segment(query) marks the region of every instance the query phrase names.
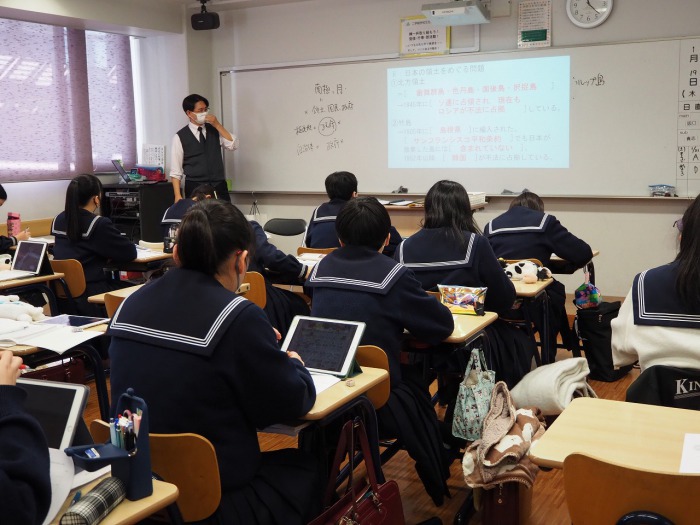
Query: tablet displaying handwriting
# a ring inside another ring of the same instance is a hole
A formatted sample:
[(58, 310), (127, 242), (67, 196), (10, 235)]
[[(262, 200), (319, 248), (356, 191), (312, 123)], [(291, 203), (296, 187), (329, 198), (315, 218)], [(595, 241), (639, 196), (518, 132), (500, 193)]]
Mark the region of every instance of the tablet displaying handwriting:
[(343, 377), (348, 374), (365, 327), (365, 323), (300, 316), (296, 316), (293, 321), (282, 347), (284, 351), (290, 350), (298, 353), (309, 371), (325, 373)]

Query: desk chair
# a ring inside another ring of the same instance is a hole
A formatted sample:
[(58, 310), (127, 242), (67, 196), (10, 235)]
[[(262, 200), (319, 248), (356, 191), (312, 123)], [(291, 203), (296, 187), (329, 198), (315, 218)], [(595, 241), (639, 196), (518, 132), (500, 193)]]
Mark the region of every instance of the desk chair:
[(79, 311), (76, 299), (84, 296), (86, 289), (86, 281), (82, 265), (78, 260), (72, 259), (58, 260), (54, 259), (50, 261), (52, 269), (55, 273), (63, 273), (65, 277), (57, 282), (59, 283), (54, 285), (54, 292), (59, 302), (61, 313), (78, 314)]
[[(221, 489), (218, 465), (215, 449), (209, 440), (200, 435), (190, 433), (174, 434), (161, 434), (151, 433), (149, 436), (152, 470), (157, 477), (178, 487), (179, 493), (177, 501), (167, 509), (172, 522), (179, 523), (204, 520), (213, 514), (219, 506), (221, 498)], [(93, 420), (90, 426), (90, 431), (96, 443), (109, 441), (109, 424), (101, 420)]]
[[(373, 345), (362, 345), (357, 348), (356, 359), (360, 367), (364, 366), (383, 369), (389, 372), (389, 364), (387, 354), (380, 348)], [(366, 392), (367, 396), (376, 410), (382, 407), (388, 400), (390, 393), (390, 386), (389, 381), (385, 381)]]
[(239, 288), (240, 294), (263, 309), (265, 308), (267, 299), (266, 294), (266, 286), (264, 278), (261, 273), (249, 271), (246, 274), (242, 284), (248, 284), (249, 286), (248, 290), (244, 290), (244, 287)]
[(125, 297), (120, 296), (109, 293), (105, 293), (104, 300), (105, 298), (104, 304), (107, 312), (107, 316), (111, 318), (113, 317), (121, 303), (124, 301)]
[[(570, 516), (573, 525), (604, 524), (613, 524), (629, 513), (640, 511), (658, 513), (674, 524), (694, 523), (700, 513), (700, 500), (697, 496), (700, 486), (700, 475), (688, 474), (654, 472), (614, 464), (581, 454), (570, 454), (564, 461), (564, 477), (565, 493)], [(644, 464), (644, 458), (639, 458), (640, 464)]]
[(293, 236), (303, 234), (306, 230), (306, 221), (302, 219), (273, 218), (267, 221), (263, 228), (266, 232), (277, 235), (284, 236)]

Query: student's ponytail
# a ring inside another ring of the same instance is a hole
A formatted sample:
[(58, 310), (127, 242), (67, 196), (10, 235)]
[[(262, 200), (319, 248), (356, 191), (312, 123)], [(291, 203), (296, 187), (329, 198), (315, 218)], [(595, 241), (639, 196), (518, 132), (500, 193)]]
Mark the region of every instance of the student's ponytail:
[(91, 198), (102, 195), (102, 186), (98, 178), (91, 174), (81, 174), (72, 179), (67, 189), (65, 202), (66, 232), (69, 239), (74, 242), (81, 240), (82, 232), (80, 221), (80, 209), (87, 205)]

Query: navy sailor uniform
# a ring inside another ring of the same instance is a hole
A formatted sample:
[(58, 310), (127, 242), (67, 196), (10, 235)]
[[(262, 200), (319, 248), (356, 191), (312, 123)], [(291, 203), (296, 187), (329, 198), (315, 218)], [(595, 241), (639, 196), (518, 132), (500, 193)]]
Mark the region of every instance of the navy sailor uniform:
[(448, 492), (446, 482), (449, 472), (436, 415), (425, 387), (403, 376), (400, 361), (401, 343), (405, 328), (420, 340), (430, 344), (437, 344), (452, 333), (454, 326), (451, 312), (423, 290), (411, 271), (405, 267), (369, 248), (353, 246), (345, 246), (329, 254), (316, 265), (306, 285), (313, 290), (312, 315), (322, 317), (366, 322), (366, 327), (361, 344), (376, 345), (385, 351), (389, 360), (391, 391), (388, 403), (377, 412), (382, 434), (401, 439), (410, 455), (416, 462), (416, 469), (435, 505), (440, 505)]
[(162, 237), (168, 237), (172, 226), (178, 227), (187, 211), (196, 204), (195, 200), (188, 198), (183, 198), (166, 209), (166, 210), (161, 220), (161, 225)]
[(449, 230), (445, 228), (423, 228), (400, 244), (394, 256), (397, 261), (411, 269), (425, 290), (438, 291), (437, 284), (479, 287), (487, 287), (485, 308), (490, 311), (501, 312), (508, 311), (513, 305), (515, 298), (515, 289), (496, 259), (487, 239), (474, 233), (464, 232), (464, 249), (451, 238)]
[(489, 240), (496, 256), (506, 259), (518, 259), (537, 258), (544, 266), (548, 266), (553, 253), (580, 268), (592, 259), (592, 250), (587, 243), (570, 233), (553, 215), (521, 206), (516, 206), (489, 222), (484, 229), (484, 234)]
[(293, 292), (276, 287), (271, 283), (298, 285), (304, 282), (307, 271), (307, 266), (303, 264), (293, 255), (284, 253), (268, 241), (267, 235), (260, 224), (255, 221), (250, 221), (254, 236), (255, 247), (249, 270), (261, 273), (265, 279), (267, 298), (265, 312), (272, 324), (284, 338), (295, 315), (309, 315), (309, 307), (302, 297)]
[[(119, 262), (129, 262), (137, 257), (136, 245), (119, 231), (109, 218), (96, 215), (84, 209), (79, 209), (79, 216), (81, 231), (81, 239), (75, 243), (67, 237), (67, 226), (65, 212), (61, 212), (54, 220), (51, 227), (51, 232), (55, 237), (54, 258), (58, 260), (69, 259), (77, 259), (82, 265), (86, 282), (86, 290), (85, 297), (107, 292), (125, 286), (104, 271), (110, 261)], [(96, 314), (94, 310), (83, 297), (76, 302), (84, 314)]]
[[(522, 206), (516, 206), (489, 222), (484, 229), (484, 234), (489, 240), (497, 257), (517, 260), (531, 258), (537, 258), (546, 268), (550, 263), (551, 257), (553, 253), (578, 267), (582, 267), (592, 259), (593, 254), (590, 246), (584, 241), (572, 234), (552, 215)], [(550, 348), (556, 351), (557, 333), (561, 332), (564, 345), (571, 349), (575, 345), (565, 309), (566, 293), (564, 285), (555, 279), (546, 289), (550, 302)], [(541, 313), (538, 308), (532, 312), (532, 316), (539, 330), (542, 325)]]
[[(348, 201), (336, 198), (317, 207), (313, 212), (302, 241), (302, 246), (312, 248), (335, 248), (340, 247), (340, 242), (335, 227), (335, 221), (337, 216)], [(393, 256), (395, 249), (402, 240), (401, 236), (396, 229), (392, 226), (390, 230), (390, 240), (388, 245), (384, 248), (383, 253), (389, 256)]]
[(700, 311), (690, 309), (682, 303), (676, 289), (676, 284), (679, 261), (648, 270), (636, 276), (617, 317), (611, 321), (613, 363), (616, 367), (633, 363), (638, 360), (642, 371), (657, 365), (662, 365), (686, 369), (700, 369)]
[(632, 288), (634, 319), (635, 325), (660, 326), (700, 329), (700, 312), (691, 312), (681, 303), (680, 298), (676, 292), (676, 282), (679, 262), (675, 262), (670, 264), (644, 271), (635, 277)]
[[(424, 228), (402, 242), (395, 254), (395, 259), (411, 269), (425, 290), (438, 291), (437, 284), (487, 287), (485, 309), (503, 315), (510, 311), (516, 298), (515, 288), (499, 264), (487, 239), (479, 234), (463, 231), (463, 243), (456, 242), (449, 228)], [(522, 333), (503, 321), (498, 320), (485, 329), (489, 339), (490, 365), (495, 372), (497, 380), (504, 380), (511, 388), (529, 371), (530, 360), (535, 350), (534, 344)], [(463, 373), (469, 358), (470, 348), (458, 348), (448, 354), (437, 351), (432, 364), (446, 374), (447, 379)], [(441, 386), (440, 397), (448, 406), (445, 416), (446, 424), (451, 422), (459, 384), (454, 381), (447, 381)]]
[[(128, 297), (119, 308), (109, 327), (111, 367), (112, 411), (121, 393), (131, 386), (149, 405), (151, 431), (161, 433), (193, 432), (205, 436), (216, 448), (223, 494), (220, 509), (207, 523), (264, 524), (307, 523), (319, 497), (315, 459), (296, 449), (261, 454), (255, 429), (301, 417), (312, 407), (316, 397), (312, 379), (301, 363), (281, 352), (270, 324), (262, 310), (248, 300), (227, 290), (214, 278), (197, 271), (175, 268)], [(179, 304), (187, 308), (172, 309)]]

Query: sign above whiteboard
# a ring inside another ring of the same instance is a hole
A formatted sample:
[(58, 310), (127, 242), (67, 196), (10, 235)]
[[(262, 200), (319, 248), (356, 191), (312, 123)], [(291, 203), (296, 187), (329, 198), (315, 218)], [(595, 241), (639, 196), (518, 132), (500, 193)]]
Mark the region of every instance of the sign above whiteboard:
[(401, 45), (400, 56), (406, 57), (444, 55), (450, 53), (450, 26), (434, 26), (423, 14), (415, 16), (405, 17), (401, 19)]

